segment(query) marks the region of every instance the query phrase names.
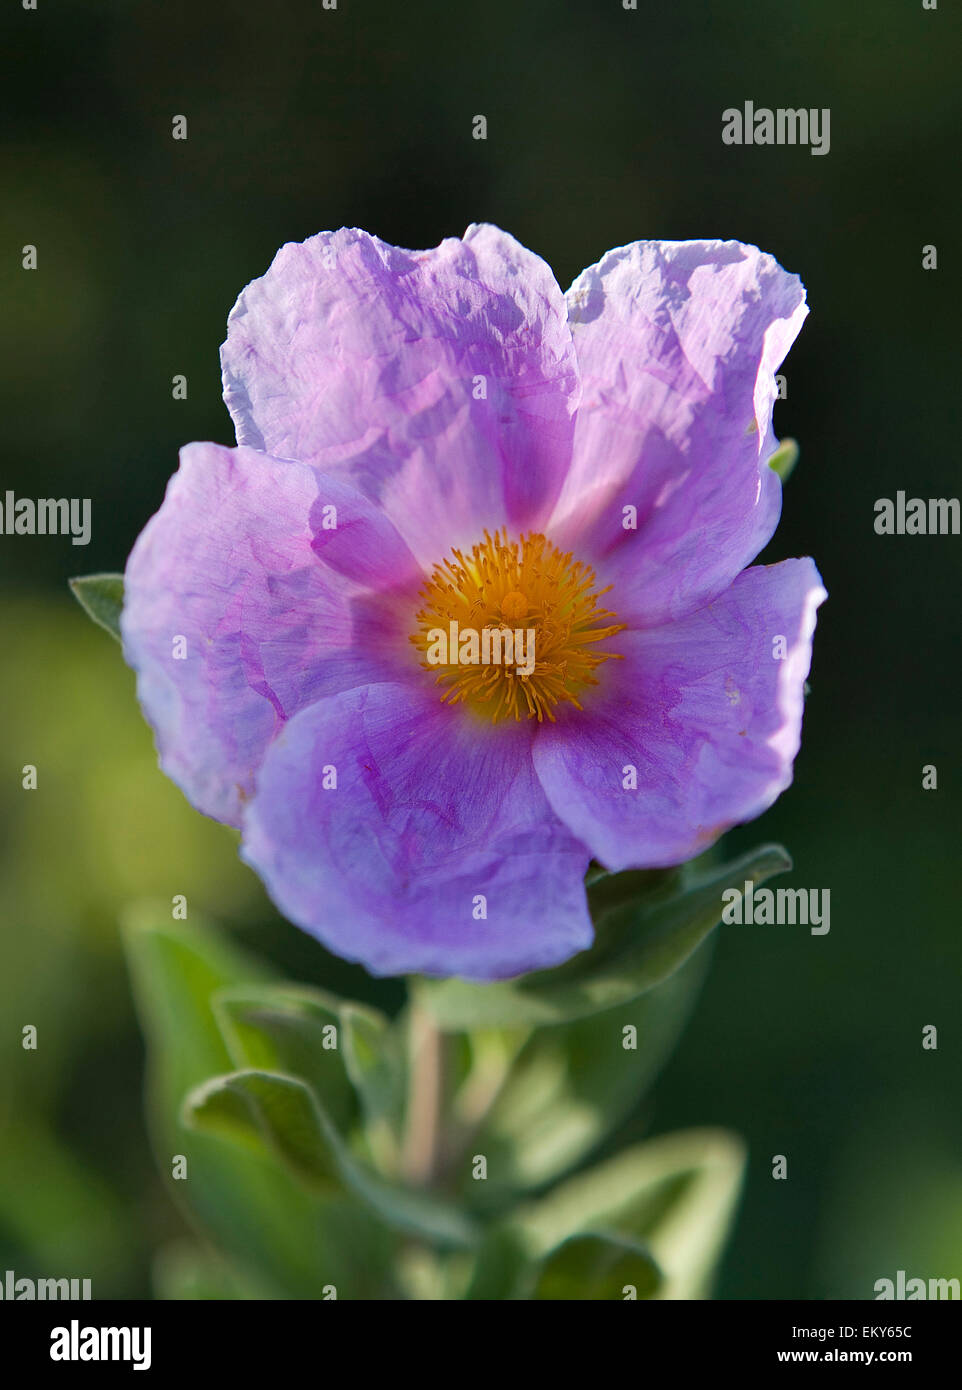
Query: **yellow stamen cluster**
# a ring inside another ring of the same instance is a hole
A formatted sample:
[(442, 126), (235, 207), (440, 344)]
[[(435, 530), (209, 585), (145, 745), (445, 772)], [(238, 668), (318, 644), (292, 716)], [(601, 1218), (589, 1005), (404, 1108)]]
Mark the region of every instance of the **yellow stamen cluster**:
[(431, 633), (457, 623), (460, 629), (521, 629), (534, 631), (534, 668), (525, 676), (513, 665), (421, 662), (426, 670), (436, 672), (436, 683), (444, 688), (441, 702), (462, 703), (495, 722), (504, 717), (554, 720), (554, 708), (563, 701), (581, 710), (579, 695), (587, 688), (598, 684), (594, 669), (619, 654), (590, 650), (598, 643), (623, 630), (625, 625), (610, 621), (617, 615), (597, 605), (606, 588), (594, 593), (595, 571), (558, 549), (541, 534), (522, 535), (519, 541), (509, 541), (506, 532), (496, 531), (493, 537), (485, 530), (483, 541), (473, 546), (469, 556), (454, 548), (451, 558), (438, 565), (419, 595), (424, 605), (415, 615), (420, 629), (409, 638), (423, 655), (429, 653)]

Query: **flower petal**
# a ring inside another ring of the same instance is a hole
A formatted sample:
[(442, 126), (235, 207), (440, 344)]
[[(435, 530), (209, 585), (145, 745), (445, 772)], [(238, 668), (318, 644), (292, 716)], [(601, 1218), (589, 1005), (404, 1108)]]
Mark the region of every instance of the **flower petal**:
[(423, 564), (434, 563), (455, 546), (473, 545), (485, 527), (538, 528), (559, 494), (570, 456), (578, 380), (563, 296), (546, 264), (496, 227), (481, 225), (428, 251), (402, 251), (354, 228), (324, 234), (281, 248), (267, 274), (244, 289), (230, 316), (222, 357), (225, 398), (241, 442), (278, 456), (329, 467), (336, 464), (361, 492), (381, 506)]
[[(539, 730), (533, 753), (538, 776), (556, 813), (608, 869), (663, 867), (685, 861), (711, 844), (725, 829), (762, 813), (792, 781), (792, 764), (800, 744), (804, 681), (809, 669), (816, 608), (827, 595), (810, 558), (747, 569), (724, 594), (703, 609), (662, 627), (621, 634), (618, 639), (625, 661), (604, 666), (605, 689), (585, 698), (585, 708)], [(626, 789), (629, 765), (637, 769), (637, 789)]]
[[(206, 443), (187, 446), (160, 509), (138, 538), (127, 565), (121, 626), (126, 660), (137, 671), (139, 699), (155, 731), (161, 766), (201, 811), (236, 826), (267, 745), (285, 720), (318, 697), (416, 668), (389, 590), (416, 590), (419, 571), (392, 526), (344, 481), (243, 448), (233, 450)], [(400, 608), (407, 618), (410, 598)]]
[[(594, 563), (605, 584), (614, 583), (612, 605), (630, 626), (653, 626), (688, 612), (720, 593), (758, 553), (774, 532), (781, 509), (781, 484), (766, 462), (777, 445), (770, 421), (776, 392), (774, 375), (807, 314), (803, 286), (769, 255), (737, 242), (640, 242), (612, 251), (577, 279), (567, 294), (583, 394), (576, 425), (573, 464), (551, 523), (552, 538)], [(626, 526), (626, 506), (637, 509), (637, 530)]]
[(487, 981), (557, 964), (591, 944), (592, 930), (582, 881), (589, 856), (550, 811), (531, 764), (531, 731), (526, 725), (493, 726), (473, 721), (463, 711), (441, 705), (435, 689), (383, 684), (335, 696), (303, 711), (289, 723), (268, 751), (244, 825), (243, 856), (262, 878), (280, 911), (341, 956), (360, 962), (377, 975), (417, 972)]

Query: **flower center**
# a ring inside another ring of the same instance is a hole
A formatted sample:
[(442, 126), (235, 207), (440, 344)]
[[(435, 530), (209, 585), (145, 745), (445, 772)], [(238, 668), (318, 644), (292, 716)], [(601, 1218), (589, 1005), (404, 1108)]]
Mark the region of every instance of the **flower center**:
[(409, 639), (424, 656), (421, 665), (436, 673), (442, 703), (463, 703), (495, 722), (504, 717), (554, 720), (554, 708), (563, 701), (581, 710), (580, 695), (598, 682), (594, 669), (619, 654), (594, 650), (595, 646), (626, 627), (612, 620), (616, 614), (597, 605), (606, 588), (596, 592), (594, 571), (558, 549), (541, 534), (522, 535), (519, 541), (509, 541), (506, 532), (485, 533), (467, 556), (457, 549), (435, 570), (419, 594), (424, 606), (415, 614), (419, 629)]

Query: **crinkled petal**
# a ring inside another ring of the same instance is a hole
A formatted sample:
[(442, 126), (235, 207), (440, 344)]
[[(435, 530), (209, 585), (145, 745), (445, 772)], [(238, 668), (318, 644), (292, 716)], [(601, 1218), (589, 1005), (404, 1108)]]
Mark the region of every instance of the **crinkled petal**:
[(723, 591), (772, 536), (780, 514), (781, 484), (767, 462), (777, 445), (771, 423), (776, 388), (774, 375), (807, 314), (803, 285), (768, 255), (738, 242), (640, 242), (612, 251), (581, 275), (567, 294), (583, 394), (577, 418), (572, 467), (551, 524), (552, 536), (594, 563), (604, 583), (613, 583), (612, 605), (630, 626), (653, 626), (689, 612)]
[(417, 566), (390, 523), (344, 481), (250, 450), (203, 443), (186, 447), (162, 505), (138, 539), (128, 561), (121, 623), (126, 660), (137, 671), (139, 699), (156, 735), (161, 766), (201, 811), (236, 826), (268, 743), (287, 719), (314, 699), (373, 680), (395, 679), (402, 670), (417, 672), (404, 626), (419, 579)]
[(285, 727), (268, 752), (244, 824), (243, 857), (263, 879), (279, 910), (339, 955), (360, 962), (375, 974), (419, 973), (489, 980), (556, 965), (590, 944), (593, 935), (583, 885), (588, 853), (552, 814), (531, 765), (531, 730), (527, 725), (491, 726), (440, 703), (436, 689), (383, 684), (331, 697), (301, 712)]
[[(620, 634), (616, 642), (625, 659), (603, 666), (604, 687), (585, 697), (583, 713), (574, 711), (539, 731), (533, 754), (539, 778), (556, 813), (609, 869), (664, 867), (687, 860), (711, 844), (725, 829), (762, 813), (791, 782), (793, 761), (800, 744), (804, 682), (809, 669), (816, 608), (827, 595), (810, 558), (747, 569), (723, 595), (701, 610), (662, 627)], [(631, 768), (636, 769), (637, 787), (631, 788)]]
[(225, 398), (241, 442), (275, 455), (342, 470), (360, 491), (383, 508), (423, 565), (442, 559), (453, 545), (471, 546), (485, 528), (537, 529), (547, 517), (569, 465), (578, 382), (564, 298), (547, 264), (497, 228), (483, 224), (428, 251), (403, 251), (355, 228), (326, 233), (281, 248), (267, 273), (244, 289), (231, 313), (222, 358)]

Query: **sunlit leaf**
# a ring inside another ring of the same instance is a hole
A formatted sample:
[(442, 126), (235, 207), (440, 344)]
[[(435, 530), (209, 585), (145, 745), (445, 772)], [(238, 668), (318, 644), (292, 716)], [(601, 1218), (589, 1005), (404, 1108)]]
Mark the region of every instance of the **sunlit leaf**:
[(664, 1136), (631, 1148), (600, 1165), (562, 1183), (543, 1199), (524, 1208), (517, 1218), (532, 1258), (542, 1258), (569, 1238), (589, 1232), (607, 1234), (642, 1243), (664, 1276), (655, 1297), (674, 1300), (705, 1297), (738, 1199), (745, 1161), (743, 1144), (725, 1131), (699, 1130)]
[(642, 1244), (629, 1238), (606, 1234), (587, 1233), (570, 1237), (545, 1256), (538, 1268), (530, 1298), (537, 1300), (619, 1300), (652, 1298), (661, 1284), (661, 1273), (649, 1252)]
[(778, 447), (768, 460), (769, 465), (779, 477), (782, 483), (786, 482), (796, 466), (800, 451), (797, 442), (791, 438), (786, 438), (780, 442)]

